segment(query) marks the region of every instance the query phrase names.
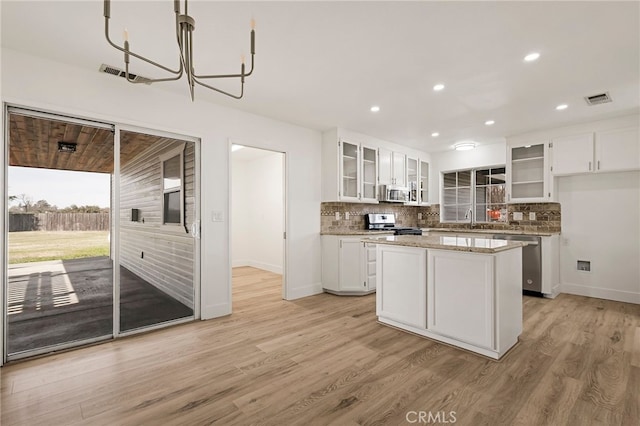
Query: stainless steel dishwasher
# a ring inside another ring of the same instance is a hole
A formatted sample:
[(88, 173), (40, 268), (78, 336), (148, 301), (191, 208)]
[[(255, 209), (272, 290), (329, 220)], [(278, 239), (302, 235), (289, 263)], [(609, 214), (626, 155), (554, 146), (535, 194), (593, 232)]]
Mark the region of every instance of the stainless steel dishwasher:
[(520, 241), (528, 243), (522, 249), (522, 268), (523, 292), (536, 293), (536, 295), (542, 296), (542, 264), (541, 241), (541, 237), (537, 236), (523, 235), (499, 234), (495, 234), (493, 239)]

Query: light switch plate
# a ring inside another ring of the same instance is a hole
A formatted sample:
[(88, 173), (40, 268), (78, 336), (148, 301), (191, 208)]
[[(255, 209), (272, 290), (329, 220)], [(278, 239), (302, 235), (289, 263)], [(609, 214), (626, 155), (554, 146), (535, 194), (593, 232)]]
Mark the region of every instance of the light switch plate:
[(416, 215), (418, 216), (418, 220), (422, 220), (422, 213), (420, 212)]
[(515, 221), (519, 221), (523, 220), (523, 213), (521, 212), (514, 212), (513, 215), (513, 220)]
[(336, 220), (340, 220), (340, 212), (335, 212), (335, 218)]
[(349, 212), (345, 212), (345, 220), (349, 220), (350, 216), (350, 213)]
[(531, 221), (535, 221), (536, 219), (536, 213), (534, 212), (530, 212), (529, 215), (529, 220)]
[(223, 212), (221, 211), (212, 211), (212, 222), (223, 222)]

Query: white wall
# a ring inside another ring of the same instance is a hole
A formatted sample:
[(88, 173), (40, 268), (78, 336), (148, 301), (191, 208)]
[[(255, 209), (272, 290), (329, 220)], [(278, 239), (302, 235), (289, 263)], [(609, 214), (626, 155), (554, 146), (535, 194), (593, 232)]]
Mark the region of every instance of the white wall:
[(283, 201), (283, 153), (271, 153), (257, 159), (246, 161), (240, 160), (232, 153), (232, 266), (251, 266), (277, 273), (282, 273), (283, 263), (283, 226), (284, 220)]
[(232, 173), (231, 208), (231, 251), (232, 267), (249, 266), (250, 250), (249, 238), (250, 232), (249, 228), (250, 224), (249, 216), (250, 198), (247, 189), (249, 180), (247, 174), (249, 161), (238, 161), (232, 152), (232, 162), (231, 169)]
[[(202, 263), (201, 268), (201, 317), (208, 318), (229, 314), (231, 310), (231, 296), (229, 234), (229, 139), (248, 145), (287, 153), (288, 227), (287, 298), (292, 299), (321, 292), (320, 226), (320, 174), (321, 136), (319, 132), (198, 100), (191, 102), (186, 91), (180, 95), (167, 92), (159, 86), (132, 85), (121, 79), (94, 71), (77, 68), (3, 48), (1, 69), (2, 83), (0, 95), (3, 101), (67, 114), (152, 128), (201, 138)], [(222, 212), (222, 222), (213, 222), (214, 212)]]
[(453, 150), (434, 153), (431, 154), (432, 163), (430, 176), (431, 180), (430, 189), (430, 200), (432, 204), (436, 204), (440, 203), (441, 173), (451, 171), (489, 166), (506, 165), (506, 143), (502, 142), (485, 145), (481, 145), (472, 150), (464, 151), (459, 151)]
[[(560, 254), (560, 276), (562, 292), (636, 303), (640, 303), (640, 172), (625, 172), (621, 173), (595, 174), (561, 177), (558, 181), (558, 193), (562, 211), (562, 228)], [(591, 262), (591, 272), (577, 271), (577, 260), (586, 260)]]

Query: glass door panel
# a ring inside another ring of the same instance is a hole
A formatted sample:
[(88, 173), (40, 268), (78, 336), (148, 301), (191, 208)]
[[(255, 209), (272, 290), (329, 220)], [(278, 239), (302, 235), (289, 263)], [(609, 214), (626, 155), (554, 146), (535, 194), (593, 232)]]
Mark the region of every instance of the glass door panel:
[(113, 265), (110, 234), (111, 179), (114, 168), (114, 138), (111, 126), (34, 112), (24, 113), (9, 109), (8, 176), (9, 199), (8, 212), (8, 251), (7, 286), (6, 351), (8, 359), (15, 359), (113, 337)]
[(181, 319), (192, 318), (194, 314), (194, 289), (195, 239), (191, 233), (198, 230), (193, 226), (196, 219), (195, 202), (195, 143), (163, 137), (127, 131), (120, 131), (119, 269), (120, 277), (120, 331), (125, 332)]

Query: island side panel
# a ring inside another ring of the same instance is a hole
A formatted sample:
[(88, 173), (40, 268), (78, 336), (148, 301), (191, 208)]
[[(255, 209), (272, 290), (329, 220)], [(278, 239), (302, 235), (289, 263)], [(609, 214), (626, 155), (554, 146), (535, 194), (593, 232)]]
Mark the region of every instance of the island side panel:
[(439, 250), (429, 249), (428, 254), (428, 329), (433, 332), (481, 347), (496, 350), (494, 322), (495, 315), (494, 302), (494, 263), (495, 255), (491, 255), (447, 250)]
[(522, 310), (523, 303), (522, 296), (522, 248), (518, 248), (498, 253), (496, 256), (496, 313), (497, 347), (499, 354), (502, 355), (510, 348), (517, 343), (519, 335), (522, 333), (523, 317)]
[(426, 275), (427, 253), (426, 249), (389, 245), (377, 244), (377, 259), (376, 272), (378, 283), (376, 298), (376, 313), (378, 317), (392, 320), (422, 329), (426, 329)]

